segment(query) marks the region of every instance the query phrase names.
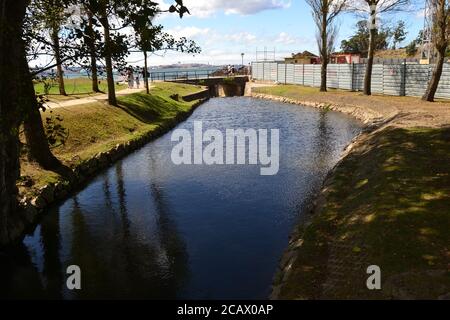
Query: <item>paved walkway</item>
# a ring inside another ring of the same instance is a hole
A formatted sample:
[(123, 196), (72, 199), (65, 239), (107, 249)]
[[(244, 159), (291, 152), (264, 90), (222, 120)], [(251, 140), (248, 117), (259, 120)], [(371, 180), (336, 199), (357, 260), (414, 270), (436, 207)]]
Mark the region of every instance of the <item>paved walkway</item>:
[[(67, 107), (98, 102), (105, 101), (109, 98), (107, 93), (101, 93), (97, 94), (90, 95), (86, 97), (62, 101), (51, 101), (46, 103), (47, 107), (54, 108)], [(116, 96), (121, 96), (143, 91), (146, 89), (143, 83), (139, 88), (135, 88), (131, 89), (128, 88), (116, 91)], [(150, 90), (153, 86), (149, 84)]]

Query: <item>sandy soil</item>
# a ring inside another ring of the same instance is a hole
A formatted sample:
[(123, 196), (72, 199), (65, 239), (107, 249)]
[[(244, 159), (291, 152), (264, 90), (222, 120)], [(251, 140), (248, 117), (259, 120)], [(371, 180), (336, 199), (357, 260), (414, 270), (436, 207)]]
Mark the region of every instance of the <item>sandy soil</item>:
[[(432, 103), (423, 101), (417, 97), (404, 97), (380, 95), (364, 96), (362, 93), (333, 90), (325, 93), (309, 88), (305, 92), (301, 92), (293, 98), (291, 94), (285, 94), (292, 98), (287, 102), (312, 105), (319, 104), (329, 104), (331, 109), (351, 114), (366, 122), (388, 120), (389, 125), (401, 127), (444, 127), (450, 125), (450, 101), (446, 100), (437, 101)], [(273, 87), (273, 94), (267, 84), (252, 84), (253, 88), (260, 87), (268, 87), (263, 89), (263, 95), (281, 96), (277, 92), (278, 86)], [(263, 98), (260, 94), (254, 93), (251, 95)]]
[[(64, 101), (50, 101), (45, 104), (51, 108), (69, 107), (72, 106), (92, 103), (94, 102), (105, 101), (109, 98), (107, 94), (98, 94), (96, 95), (91, 95), (86, 97), (73, 99)], [(116, 96), (120, 96), (143, 91), (145, 88), (143, 84), (141, 83), (140, 89), (136, 88), (130, 89), (128, 88), (120, 90), (116, 92)], [(149, 87), (151, 88), (151, 84)]]

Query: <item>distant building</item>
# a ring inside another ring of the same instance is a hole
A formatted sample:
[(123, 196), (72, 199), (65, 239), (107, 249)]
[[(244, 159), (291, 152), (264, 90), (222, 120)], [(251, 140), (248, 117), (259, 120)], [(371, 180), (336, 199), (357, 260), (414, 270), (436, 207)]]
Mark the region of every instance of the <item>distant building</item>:
[(304, 52), (294, 54), (290, 57), (285, 58), (285, 63), (298, 64), (315, 64), (320, 63), (320, 58), (316, 55), (310, 52), (305, 50)]
[(337, 53), (332, 53), (330, 57), (330, 63), (333, 64), (346, 64), (357, 63), (361, 63), (361, 57), (359, 53), (358, 53), (357, 53), (335, 52)]

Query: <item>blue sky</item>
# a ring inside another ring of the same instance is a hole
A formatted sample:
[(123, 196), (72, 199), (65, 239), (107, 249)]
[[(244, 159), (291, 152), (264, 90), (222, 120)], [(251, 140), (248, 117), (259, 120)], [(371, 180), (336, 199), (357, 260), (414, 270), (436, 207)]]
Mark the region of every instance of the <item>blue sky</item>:
[[(306, 50), (317, 52), (317, 47), (315, 37), (315, 26), (312, 19), (309, 6), (302, 0), (185, 0), (185, 5), (190, 9), (191, 15), (180, 20), (175, 14), (165, 14), (157, 18), (155, 22), (163, 25), (167, 31), (178, 37), (184, 36), (194, 40), (202, 47), (202, 53), (194, 57), (186, 54), (170, 53), (155, 55), (151, 57), (150, 65), (180, 63), (205, 63), (216, 64), (241, 63), (240, 53), (245, 52), (245, 64), (254, 60), (256, 48), (263, 50), (265, 46), (270, 50), (276, 49), (276, 58), (281, 58), (295, 52)], [(402, 45), (406, 44), (415, 37), (423, 25), (423, 19), (419, 9), (411, 12), (382, 17), (391, 21), (402, 19), (407, 23), (409, 35)], [(360, 19), (354, 15), (349, 13), (341, 15), (338, 22), (339, 30), (337, 49), (339, 49), (340, 41), (350, 36), (353, 32), (355, 23)], [(130, 62), (141, 65), (139, 53), (128, 58)], [(159, 0), (163, 9), (171, 4), (171, 0)]]

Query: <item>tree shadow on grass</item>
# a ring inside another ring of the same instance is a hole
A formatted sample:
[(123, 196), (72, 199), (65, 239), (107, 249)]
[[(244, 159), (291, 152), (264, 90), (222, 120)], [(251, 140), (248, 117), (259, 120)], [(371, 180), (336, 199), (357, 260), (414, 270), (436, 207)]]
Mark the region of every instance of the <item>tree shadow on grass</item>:
[[(326, 195), (326, 203), (302, 233), (304, 243), (293, 268), (290, 284), (285, 286), (284, 295), (288, 297), (341, 298), (411, 298), (434, 299), (444, 296), (450, 292), (450, 279), (448, 270), (450, 234), (450, 128), (433, 129), (429, 128), (388, 128), (368, 138), (364, 144), (358, 146), (337, 167)], [(370, 291), (366, 286), (366, 268), (373, 264), (380, 266), (382, 274), (382, 289)]]
[(154, 122), (162, 118), (172, 115), (177, 112), (180, 108), (178, 104), (174, 101), (170, 101), (157, 96), (140, 94), (133, 94), (126, 96), (119, 99), (119, 108), (126, 112), (140, 121), (149, 124)]

